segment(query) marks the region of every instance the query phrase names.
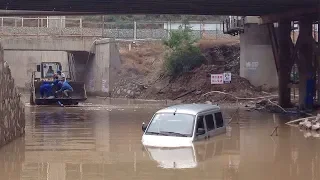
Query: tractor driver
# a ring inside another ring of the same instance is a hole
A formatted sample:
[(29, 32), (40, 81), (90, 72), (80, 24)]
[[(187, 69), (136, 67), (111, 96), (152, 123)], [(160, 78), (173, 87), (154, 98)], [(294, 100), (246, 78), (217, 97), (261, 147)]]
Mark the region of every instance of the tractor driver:
[(49, 66), (48, 70), (46, 74), (46, 77), (52, 77), (54, 74), (54, 69), (53, 71), (52, 66)]

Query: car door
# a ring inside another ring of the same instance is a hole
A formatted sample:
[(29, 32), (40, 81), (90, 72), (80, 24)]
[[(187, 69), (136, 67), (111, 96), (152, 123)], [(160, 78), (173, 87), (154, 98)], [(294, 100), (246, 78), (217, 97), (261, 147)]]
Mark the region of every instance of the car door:
[[(199, 140), (204, 139), (207, 137), (206, 125), (205, 127), (204, 116), (202, 115), (201, 115), (197, 116), (197, 117), (195, 129), (195, 140)], [(203, 131), (201, 134), (200, 131), (203, 130), (204, 130), (204, 134)]]
[(208, 138), (213, 137), (215, 134), (215, 130), (216, 128), (213, 114), (212, 113), (208, 113), (210, 114), (207, 114), (204, 116), (206, 129), (207, 130)]

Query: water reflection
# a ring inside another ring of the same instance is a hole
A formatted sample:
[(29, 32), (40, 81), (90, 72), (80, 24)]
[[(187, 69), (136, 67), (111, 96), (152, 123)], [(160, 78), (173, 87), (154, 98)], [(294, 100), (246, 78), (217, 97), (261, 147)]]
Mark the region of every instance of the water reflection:
[[(121, 110), (114, 109), (110, 111), (101, 110), (97, 111), (84, 108), (60, 108), (39, 107), (35, 108), (27, 108), (27, 121), (25, 137), (19, 139), (0, 149), (0, 179), (7, 180), (93, 180), (116, 179), (154, 179), (158, 180), (169, 179), (206, 179), (235, 180), (239, 179), (252, 180), (260, 179), (264, 180), (276, 179), (283, 180), (320, 179), (319, 153), (320, 143), (318, 139), (310, 137), (306, 139), (298, 128), (283, 125), (289, 118), (254, 112), (241, 112), (239, 124), (232, 123), (228, 135), (224, 135), (201, 142), (195, 143), (193, 147), (184, 149), (167, 149), (144, 147), (141, 143), (141, 125), (143, 121), (147, 122), (158, 108), (142, 108), (138, 109), (132, 108)], [(279, 124), (279, 136), (270, 137), (271, 130)]]
[[(145, 146), (145, 148), (148, 153), (150, 158), (156, 162), (157, 162), (158, 166), (162, 168), (178, 169), (191, 168), (195, 168), (202, 164), (204, 164), (209, 161), (213, 161), (226, 169), (233, 169), (236, 173), (238, 169), (240, 161), (240, 150), (239, 141), (236, 137), (240, 137), (238, 135), (234, 138), (230, 138), (224, 135), (222, 135), (211, 139), (198, 142), (194, 143), (193, 146), (188, 147), (168, 148), (161, 148)], [(235, 128), (233, 133), (239, 133)]]

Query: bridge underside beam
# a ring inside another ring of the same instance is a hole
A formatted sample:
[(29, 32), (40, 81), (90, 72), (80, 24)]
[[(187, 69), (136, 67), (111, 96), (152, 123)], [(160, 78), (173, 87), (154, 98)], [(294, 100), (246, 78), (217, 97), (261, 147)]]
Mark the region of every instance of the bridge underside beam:
[(64, 0), (46, 1), (32, 0), (24, 1), (18, 0), (7, 2), (9, 1), (0, 2), (0, 9), (13, 10), (49, 11), (76, 12), (88, 13), (91, 12), (96, 12), (100, 14), (186, 14), (209, 15), (228, 15), (251, 16), (258, 16), (266, 14), (284, 12), (299, 8), (316, 7), (318, 0), (235, 0), (231, 1), (221, 0), (132, 0), (128, 1), (122, 0), (103, 0), (77, 1)]
[(316, 13), (320, 12), (320, 8), (318, 7), (313, 7), (311, 8), (303, 8), (291, 10), (286, 12), (269, 14), (267, 15), (262, 15), (260, 18), (260, 23), (262, 24), (266, 24), (273, 23), (281, 21), (289, 21), (287, 20), (293, 21), (293, 20), (297, 21), (304, 18), (308, 17), (310, 19), (314, 20), (314, 21), (318, 19), (319, 15)]

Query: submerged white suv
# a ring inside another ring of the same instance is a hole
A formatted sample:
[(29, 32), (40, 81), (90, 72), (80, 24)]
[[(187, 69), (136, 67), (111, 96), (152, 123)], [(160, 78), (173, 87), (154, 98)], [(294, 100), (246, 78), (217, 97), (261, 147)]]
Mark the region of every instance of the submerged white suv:
[(226, 132), (226, 123), (224, 120), (219, 106), (215, 105), (205, 104), (187, 104), (183, 105), (177, 105), (162, 109), (155, 113), (152, 119), (147, 126), (144, 122), (141, 129), (145, 132), (142, 137), (142, 141), (143, 145), (147, 146), (160, 147), (184, 147), (191, 146), (194, 141), (212, 137), (216, 135), (221, 134)]

